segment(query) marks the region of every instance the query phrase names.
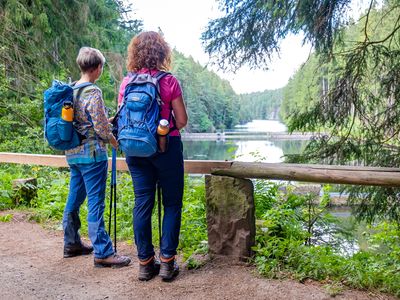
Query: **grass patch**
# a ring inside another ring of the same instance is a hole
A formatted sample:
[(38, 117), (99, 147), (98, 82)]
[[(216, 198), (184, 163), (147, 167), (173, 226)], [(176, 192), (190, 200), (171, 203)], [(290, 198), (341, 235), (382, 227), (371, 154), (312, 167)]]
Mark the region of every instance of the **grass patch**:
[(0, 215), (0, 222), (10, 222), (12, 220), (13, 216), (12, 214), (6, 214), (4, 215)]

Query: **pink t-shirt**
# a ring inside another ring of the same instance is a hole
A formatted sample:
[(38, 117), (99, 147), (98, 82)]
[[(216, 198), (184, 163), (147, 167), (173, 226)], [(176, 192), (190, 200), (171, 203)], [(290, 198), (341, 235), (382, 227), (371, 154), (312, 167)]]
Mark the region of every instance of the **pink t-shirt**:
[[(170, 128), (175, 126), (173, 118), (170, 120), (170, 116), (172, 108), (171, 102), (178, 98), (178, 97), (182, 95), (182, 91), (179, 82), (173, 75), (169, 74), (162, 78), (159, 82), (160, 91), (160, 95), (163, 102), (161, 109), (161, 117), (170, 121)], [(131, 77), (126, 76), (121, 83), (118, 98), (118, 105), (122, 104), (124, 92), (127, 85)], [(171, 136), (180, 136), (179, 130), (175, 129), (168, 134)], [(147, 69), (141, 69), (138, 73), (147, 73), (150, 71)], [(151, 70), (151, 75), (154, 76), (158, 71), (156, 70)]]

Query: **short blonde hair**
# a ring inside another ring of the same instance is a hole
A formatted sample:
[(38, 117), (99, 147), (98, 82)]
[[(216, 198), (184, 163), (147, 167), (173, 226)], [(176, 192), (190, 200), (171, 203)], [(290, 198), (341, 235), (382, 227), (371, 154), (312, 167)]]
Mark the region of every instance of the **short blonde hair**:
[(97, 68), (100, 65), (104, 66), (105, 62), (105, 58), (103, 54), (97, 49), (89, 47), (82, 47), (79, 51), (78, 55), (76, 59), (76, 61), (82, 73), (90, 72)]

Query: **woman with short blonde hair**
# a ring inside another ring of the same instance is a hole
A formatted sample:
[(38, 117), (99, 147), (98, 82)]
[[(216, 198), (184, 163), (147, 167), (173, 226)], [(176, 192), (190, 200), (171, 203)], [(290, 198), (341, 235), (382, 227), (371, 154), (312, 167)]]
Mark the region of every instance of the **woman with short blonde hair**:
[[(107, 149), (106, 144), (110, 143), (114, 148), (118, 148), (118, 144), (111, 131), (106, 112), (101, 90), (94, 84), (101, 75), (105, 61), (103, 54), (95, 48), (83, 47), (79, 52), (76, 61), (81, 71), (81, 77), (74, 85), (74, 125), (82, 137), (82, 144), (66, 152), (66, 158), (70, 168), (70, 185), (68, 199), (64, 211), (63, 219), (64, 239), (64, 258), (90, 254), (94, 249), (94, 266), (99, 267), (120, 267), (127, 266), (130, 262), (130, 257), (116, 255), (110, 238), (104, 227), (104, 219), (105, 197), (108, 163)], [(93, 246), (89, 246), (82, 242), (79, 233), (80, 225), (79, 210), (86, 197), (88, 198), (88, 234)]]

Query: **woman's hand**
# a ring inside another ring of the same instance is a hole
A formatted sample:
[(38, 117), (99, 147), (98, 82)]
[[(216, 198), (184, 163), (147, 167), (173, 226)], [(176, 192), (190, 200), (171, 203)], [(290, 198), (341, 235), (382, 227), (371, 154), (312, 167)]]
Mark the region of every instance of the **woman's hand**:
[(110, 143), (114, 149), (118, 150), (118, 142), (113, 135), (111, 139), (110, 138)]

